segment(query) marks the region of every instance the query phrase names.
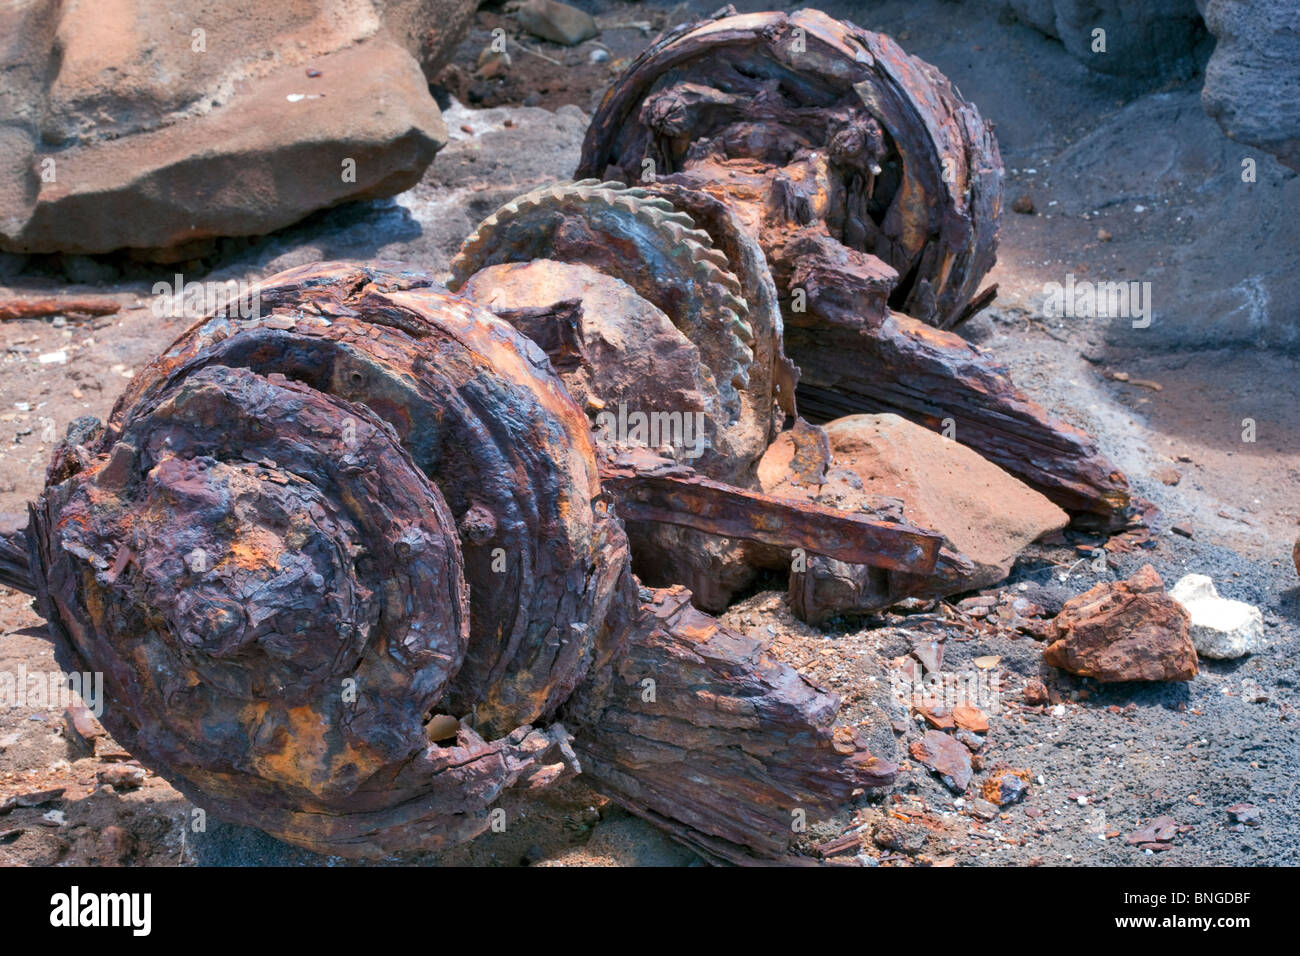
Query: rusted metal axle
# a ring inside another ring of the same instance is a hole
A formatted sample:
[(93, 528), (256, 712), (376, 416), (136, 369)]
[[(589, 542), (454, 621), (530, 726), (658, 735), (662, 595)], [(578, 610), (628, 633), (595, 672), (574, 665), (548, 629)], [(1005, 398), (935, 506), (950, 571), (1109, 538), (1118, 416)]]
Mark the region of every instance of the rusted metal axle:
[[(539, 348), (488, 312), (401, 267), (329, 265), (292, 269), (257, 289), (263, 312), (251, 321), (215, 316), (193, 327), (131, 383), (106, 424), (79, 419), (57, 450), (26, 529), (9, 528), (0, 557), (6, 582), (35, 592), (64, 668), (105, 673), (105, 726), (133, 754), (211, 812), (321, 852), (360, 856), (442, 847), (481, 834), (517, 797), (577, 773), (712, 858), (741, 862), (786, 852), (794, 812), (823, 813), (863, 787), (888, 784), (894, 767), (871, 756), (854, 728), (836, 726), (839, 701), (768, 657), (760, 646), (691, 608), (687, 591), (642, 589), (630, 574), (626, 538), (601, 484), (589, 427)], [(923, 570), (935, 543), (924, 533), (898, 529), (895, 561)], [(787, 542), (808, 529), (779, 521), (753, 535)], [(669, 479), (723, 498), (731, 492), (679, 476)], [(847, 533), (840, 554), (857, 558), (863, 544)], [(887, 535), (892, 534), (840, 516), (840, 525)]]
[[(712, 858), (740, 862), (785, 854), (798, 810), (813, 816), (893, 777), (893, 765), (870, 751), (861, 728), (838, 725), (840, 702), (697, 608), (719, 606), (760, 567), (785, 567), (796, 549), (857, 569), (844, 609), (872, 609), (911, 594), (959, 589), (970, 563), (934, 533), (867, 511), (843, 511), (763, 493), (757, 468), (777, 436), (794, 421), (797, 471), (812, 467), (826, 435), (797, 417), (796, 396), (823, 413), (891, 407), (933, 426), (936, 410), (958, 417), (958, 437), (1103, 525), (1123, 511), (1125, 485), (1088, 442), (1018, 394), (1003, 373), (946, 331), (989, 297), (975, 290), (992, 262), (1001, 170), (991, 133), (941, 76), (880, 36), (807, 12), (716, 18), (658, 39), (607, 96), (585, 144), (581, 174), (604, 177), (542, 188), (512, 201), (478, 227), (452, 264), (453, 295), (422, 272), (391, 264), (329, 264), (290, 270), (261, 285), (255, 319), (215, 315), (196, 325), (132, 381), (106, 423), (79, 419), (56, 451), (27, 526), (0, 536), (0, 581), (35, 593), (65, 668), (105, 673), (105, 726), (136, 756), (210, 811), (315, 850), (359, 857), (441, 847), (479, 835), (519, 797), (581, 771), (602, 791)], [(684, 426), (654, 446), (620, 433), (626, 408)], [(825, 600), (792, 578), (795, 608), (812, 619), (826, 611)]]

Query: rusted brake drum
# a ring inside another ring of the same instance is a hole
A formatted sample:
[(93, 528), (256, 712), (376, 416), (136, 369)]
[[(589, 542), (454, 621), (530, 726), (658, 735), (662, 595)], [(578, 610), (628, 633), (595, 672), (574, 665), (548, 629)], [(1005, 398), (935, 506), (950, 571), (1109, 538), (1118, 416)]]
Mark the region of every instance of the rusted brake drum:
[[(588, 426), (532, 342), (423, 275), (377, 267), (314, 266), (282, 274), (260, 290), (260, 319), (215, 317), (193, 328), (134, 380), (105, 427), (74, 434), (57, 452), (46, 491), (33, 508), (37, 593), (46, 618), (80, 661), (105, 672), (107, 727), (123, 745), (207, 806), (314, 849), (376, 850), (440, 846), (487, 826), (481, 811), (506, 788), (572, 763), (563, 727), (534, 732), (608, 650), (607, 609), (627, 565), (622, 530), (602, 504)], [(424, 729), (431, 715), (474, 716), (452, 740), (431, 744)]]

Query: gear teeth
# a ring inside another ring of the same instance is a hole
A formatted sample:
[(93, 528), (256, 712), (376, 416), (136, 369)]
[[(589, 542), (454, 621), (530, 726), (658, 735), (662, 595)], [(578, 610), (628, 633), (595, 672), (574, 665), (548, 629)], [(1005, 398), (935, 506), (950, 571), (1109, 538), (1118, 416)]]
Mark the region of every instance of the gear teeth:
[[(545, 185), (510, 200), (480, 223), (450, 263), (453, 290), (461, 288), (471, 275), (492, 262), (544, 258), (550, 246), (550, 234), (542, 227), (530, 238), (514, 239), (498, 238), (499, 232), (510, 227), (512, 220), (526, 219), (540, 210), (559, 208), (580, 214), (583, 208), (601, 207), (628, 215), (660, 235), (661, 252), (667, 254), (693, 288), (686, 315), (679, 316), (679, 328), (698, 347), (731, 415), (740, 415), (740, 391), (748, 387), (754, 335), (739, 280), (731, 270), (726, 254), (715, 246), (709, 233), (698, 228), (694, 219), (661, 194), (621, 183), (589, 179)], [(511, 237), (521, 230), (510, 230)]]
[(732, 310), (728, 309), (723, 313), (727, 318), (727, 323), (728, 327), (735, 331), (737, 334), (746, 345), (753, 344), (754, 338), (752, 326)]
[(741, 317), (746, 317), (749, 313), (749, 306), (746, 300), (735, 294), (729, 294), (723, 298), (729, 306)]
[(707, 262), (721, 269), (725, 269), (729, 268), (729, 264), (726, 258), (725, 254), (715, 248), (708, 248), (700, 247), (693, 251), (697, 262)]

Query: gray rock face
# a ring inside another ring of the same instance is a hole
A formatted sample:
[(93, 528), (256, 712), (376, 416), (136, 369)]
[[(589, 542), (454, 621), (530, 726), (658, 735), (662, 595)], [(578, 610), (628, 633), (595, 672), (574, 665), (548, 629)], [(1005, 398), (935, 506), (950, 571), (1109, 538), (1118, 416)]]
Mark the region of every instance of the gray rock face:
[[(1163, 265), (1142, 272), (1112, 273), (1099, 278), (1149, 281), (1153, 318), (1149, 328), (1136, 329), (1125, 319), (1108, 328), (1108, 341), (1129, 347), (1200, 347), (1231, 344), (1252, 344), (1290, 349), (1300, 348), (1300, 330), (1286, 304), (1300, 296), (1300, 276), (1295, 268), (1295, 249), (1300, 248), (1300, 220), (1292, 212), (1300, 206), (1300, 179), (1267, 155), (1239, 145), (1222, 136), (1192, 91), (1177, 91), (1140, 97), (1059, 154), (1050, 172), (1051, 195), (1061, 197), (1060, 210), (1071, 216), (1115, 206), (1124, 207), (1126, 217), (1136, 226), (1171, 200), (1181, 202), (1191, 195), (1205, 197), (1183, 212), (1188, 222), (1169, 224), (1186, 233), (1170, 243)], [(1254, 182), (1243, 179), (1243, 160), (1253, 165)], [(1225, 250), (1224, 235), (1234, 236), (1235, 247)]]
[(1300, 170), (1300, 5), (1291, 0), (1208, 0), (1205, 5), (1205, 23), (1218, 40), (1206, 69), (1202, 100), (1206, 110), (1232, 139), (1260, 147), (1293, 169)]
[[(1103, 73), (1139, 77), (1189, 75), (1195, 70), (1198, 48), (1206, 37), (1196, 0), (1146, 0), (1138, 4), (1127, 0), (1003, 0), (1018, 18), (1046, 34), (1061, 40), (1067, 51), (1091, 68)], [(1105, 30), (1105, 50), (1094, 50), (1096, 29)]]
[(212, 7), (195, 2), (163, 3), (152, 0), (113, 0), (111, 13), (87, 4), (7, 4), (0, 12), (0, 67), (6, 74), (0, 112), (0, 250), (30, 253), (102, 253), (121, 248), (178, 250), (216, 236), (264, 234), (344, 200), (392, 195), (414, 184), (448, 136), (424, 76), (457, 40), (447, 32), (473, 0), (389, 0), (375, 3), (266, 6), (253, 0), (237, 0)]

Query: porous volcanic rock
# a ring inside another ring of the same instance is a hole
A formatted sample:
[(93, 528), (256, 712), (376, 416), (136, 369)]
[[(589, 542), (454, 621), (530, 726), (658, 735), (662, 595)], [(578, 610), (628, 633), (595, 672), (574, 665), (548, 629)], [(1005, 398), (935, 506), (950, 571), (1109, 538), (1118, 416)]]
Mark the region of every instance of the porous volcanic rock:
[(1292, 0), (1208, 0), (1204, 10), (1206, 25), (1218, 40), (1206, 68), (1202, 99), (1206, 112), (1215, 119), (1231, 139), (1250, 144), (1271, 153), (1292, 169), (1300, 170), (1300, 6)]

